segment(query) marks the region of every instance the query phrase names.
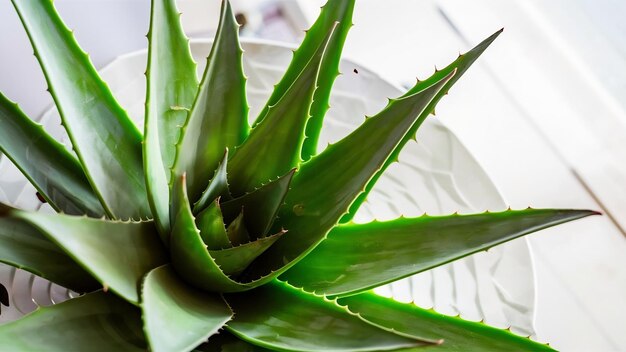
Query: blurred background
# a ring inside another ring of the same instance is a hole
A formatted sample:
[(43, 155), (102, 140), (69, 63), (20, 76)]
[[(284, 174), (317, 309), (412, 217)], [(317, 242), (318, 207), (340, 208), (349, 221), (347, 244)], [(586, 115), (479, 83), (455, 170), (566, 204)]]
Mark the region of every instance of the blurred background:
[[(539, 207), (587, 208), (601, 210), (605, 215), (561, 226), (529, 237), (536, 266), (537, 294), (536, 338), (564, 351), (626, 351), (626, 337), (623, 320), (626, 315), (626, 33), (626, 2), (618, 0), (472, 0), (358, 0), (352, 30), (343, 54), (402, 87), (413, 83), (416, 77), (425, 78), (433, 72), (433, 63), (441, 68), (500, 28), (506, 28), (503, 34), (439, 105), (436, 117), (453, 130), (490, 176), (512, 208)], [(55, 5), (97, 67), (102, 67), (119, 55), (145, 48), (150, 2), (146, 0), (56, 0)], [(25, 34), (8, 0), (0, 2), (0, 90), (13, 100), (17, 100), (29, 115), (38, 116), (51, 105), (44, 81)], [(324, 0), (231, 0), (243, 26), (242, 35), (296, 43), (317, 16)], [(216, 0), (179, 0), (183, 24), (191, 38), (211, 37), (217, 25), (220, 1)]]

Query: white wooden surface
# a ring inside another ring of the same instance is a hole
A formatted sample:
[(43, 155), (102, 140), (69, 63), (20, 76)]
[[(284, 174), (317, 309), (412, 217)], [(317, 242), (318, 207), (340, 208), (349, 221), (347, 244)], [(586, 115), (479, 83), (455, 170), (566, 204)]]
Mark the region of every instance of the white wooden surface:
[[(542, 2), (538, 0), (475, 0), (470, 2), (458, 0), (359, 0), (346, 54), (396, 82), (411, 82), (415, 76), (424, 77), (432, 73), (434, 63), (442, 67), (503, 25), (505, 32), (479, 62), (458, 84), (438, 108), (436, 115), (455, 131), (486, 169), (513, 208), (533, 207), (579, 207), (608, 210), (613, 217), (596, 217), (545, 231), (531, 237), (537, 263), (538, 301), (537, 338), (565, 351), (626, 351), (623, 317), (626, 312), (626, 242), (620, 228), (626, 224), (626, 174), (625, 170), (626, 134), (624, 109), (626, 97), (621, 89), (626, 85), (625, 70), (611, 74), (625, 56), (618, 50), (608, 51), (618, 36), (604, 38), (603, 33), (623, 30), (623, 23), (603, 21), (601, 12), (587, 13), (593, 2), (588, 0)], [(98, 67), (120, 54), (144, 47), (149, 1), (93, 0), (56, 0), (56, 4)], [(0, 89), (10, 97), (29, 97), (29, 103), (23, 106), (27, 113), (38, 116), (50, 102), (37, 64), (9, 1), (1, 1), (0, 9), (0, 47), (12, 49), (0, 54)], [(307, 18), (315, 18), (321, 0), (300, 0)], [(571, 31), (584, 25), (592, 35), (589, 43)], [(614, 18), (623, 18), (614, 12), (624, 9), (618, 3), (612, 9)], [(572, 16), (561, 11), (563, 5), (571, 5)], [(106, 26), (114, 20), (117, 26)]]
[[(465, 51), (502, 26), (506, 31), (438, 107), (437, 115), (458, 134), (492, 177), (512, 207), (582, 207), (609, 211), (614, 221), (608, 216), (588, 219), (545, 231), (530, 237), (537, 263), (538, 295), (537, 339), (550, 342), (555, 348), (566, 351), (626, 351), (623, 317), (626, 313), (626, 242), (620, 228), (626, 221), (626, 169), (623, 162), (626, 151), (626, 131), (623, 107), (597, 71), (592, 70), (578, 47), (570, 45), (558, 24), (541, 6), (543, 2), (480, 0), (471, 1), (447, 0), (416, 1), (408, 0), (361, 0), (355, 13), (354, 26), (345, 55), (355, 58), (394, 81), (407, 83), (414, 76), (424, 77), (432, 72), (432, 63), (444, 66), (455, 58), (458, 50)], [(302, 1), (306, 13), (314, 13), (315, 5)], [(567, 1), (568, 6), (577, 11), (576, 3)]]

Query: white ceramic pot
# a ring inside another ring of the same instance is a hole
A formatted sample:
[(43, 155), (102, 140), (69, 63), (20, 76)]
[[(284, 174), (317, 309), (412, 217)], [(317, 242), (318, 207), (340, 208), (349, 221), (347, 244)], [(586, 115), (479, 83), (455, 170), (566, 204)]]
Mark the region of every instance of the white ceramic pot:
[[(475, 160), (451, 131), (434, 118), (429, 118), (418, 131), (417, 142), (410, 141), (401, 153), (399, 162), (392, 165), (373, 190), (354, 220), (358, 222), (396, 218), (400, 215), (417, 216), (425, 212), (431, 214), (470, 213), (504, 209), (505, 205), (496, 188)], [(532, 260), (527, 242), (522, 239), (403, 280), (380, 289), (379, 293), (393, 296), (400, 301), (413, 301), (422, 307), (432, 307), (443, 313), (457, 315), (472, 320), (484, 319), (489, 324), (502, 327), (510, 326), (517, 332), (528, 335), (533, 334), (534, 302), (534, 278)], [(364, 116), (376, 113), (387, 103), (386, 98), (399, 96), (403, 91), (352, 60), (343, 60), (340, 67), (343, 74), (337, 80), (320, 142), (320, 151), (328, 143), (342, 138), (364, 121)], [(256, 40), (244, 40), (244, 67), (249, 79), (247, 86), (252, 120), (263, 105), (291, 58), (291, 47), (283, 44)], [(100, 71), (103, 77), (121, 103), (140, 126), (143, 122), (145, 85), (146, 50), (119, 57)], [(67, 298), (71, 293), (42, 279), (9, 267), (0, 267), (0, 281), (11, 291), (11, 307), (3, 310), (0, 321), (10, 320), (32, 310), (38, 305), (47, 305)], [(0, 200), (25, 209), (52, 211), (40, 203), (35, 195), (35, 191), (7, 159), (3, 157), (0, 161)], [(60, 124), (58, 113), (53, 109), (43, 115), (40, 121), (51, 134), (69, 146), (69, 141)], [(192, 41), (191, 46), (200, 74), (211, 45), (211, 40)]]

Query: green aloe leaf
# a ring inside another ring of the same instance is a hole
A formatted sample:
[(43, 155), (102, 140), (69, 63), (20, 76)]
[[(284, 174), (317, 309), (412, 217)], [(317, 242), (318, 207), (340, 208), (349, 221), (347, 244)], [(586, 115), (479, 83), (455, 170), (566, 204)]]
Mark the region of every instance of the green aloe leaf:
[(334, 228), (326, 239), (301, 261), (284, 274), (281, 278), (296, 286), (321, 294), (332, 295), (347, 295), (356, 293), (430, 269), (542, 229), (595, 214), (595, 212), (582, 210), (527, 209), (519, 211), (510, 211), (472, 215), (459, 215), (411, 218), (401, 218), (393, 221), (341, 225)]
[(85, 214), (94, 217), (100, 217), (105, 214), (99, 200), (93, 191), (78, 161), (63, 145), (59, 143), (46, 133), (42, 127), (31, 120), (23, 113), (19, 107), (0, 93), (0, 151), (8, 156), (11, 161), (18, 167), (31, 183), (55, 210), (72, 215), (81, 215)]
[(335, 1), (329, 0), (327, 4), (323, 7), (320, 16), (309, 30), (300, 49), (294, 55), (293, 62), (297, 63), (305, 53), (306, 49), (302, 49), (308, 38), (321, 38), (323, 34), (327, 32), (334, 22), (339, 22), (336, 29), (337, 33), (328, 44), (326, 57), (321, 65), (320, 73), (317, 80), (318, 87), (315, 93), (310, 112), (311, 117), (307, 123), (304, 143), (302, 149), (302, 159), (307, 160), (317, 153), (318, 142), (325, 115), (329, 108), (329, 103), (332, 87), (335, 80), (339, 73), (339, 66), (341, 59), (341, 53), (349, 31), (353, 25), (352, 18), (355, 0), (351, 0)]
[(424, 109), (452, 76), (454, 72), (431, 86), (413, 95), (395, 100), (391, 100), (387, 107), (376, 116), (368, 118), (359, 128), (337, 143), (328, 147), (325, 151), (303, 164), (294, 178), (284, 206), (280, 212), (277, 224), (289, 231), (289, 235), (281, 238), (267, 251), (258, 260), (253, 266), (255, 270), (249, 274), (251, 278), (284, 266), (286, 261), (293, 263), (313, 249), (337, 223), (353, 201), (362, 191), (369, 180), (388, 159), (390, 154), (417, 120)]
[(327, 45), (336, 35), (334, 25), (327, 34), (325, 39), (320, 45), (300, 74), (281, 98), (274, 104), (269, 107), (266, 114), (260, 122), (254, 127), (246, 141), (237, 149), (229, 162), (228, 168), (231, 190), (235, 196), (239, 196), (254, 189), (268, 180), (287, 172), (301, 163), (301, 152), (313, 97), (317, 87), (317, 80), (320, 73), (321, 65), (326, 56)]
[(406, 304), (378, 296), (372, 293), (365, 293), (340, 299), (338, 303), (346, 305), (353, 312), (358, 314), (364, 319), (376, 324), (390, 328), (402, 333), (428, 339), (443, 339), (443, 344), (436, 346), (426, 346), (414, 352), (425, 351), (450, 352), (466, 351), (481, 352), (520, 351), (553, 351), (550, 347), (533, 341), (528, 338), (517, 336), (508, 331), (493, 328), (481, 323), (470, 322), (457, 318), (443, 315), (430, 310), (422, 309), (413, 304)]
[(180, 139), (181, 127), (186, 121), (197, 91), (198, 83), (196, 73), (196, 66), (191, 54), (188, 41), (184, 34), (180, 21), (180, 16), (174, 0), (152, 0), (151, 11), (150, 30), (148, 34), (149, 45), (148, 56), (145, 126), (145, 140), (143, 146), (143, 158), (149, 202), (160, 232), (165, 233), (170, 232), (169, 213), (169, 180), (176, 153), (176, 145)]
[(255, 241), (242, 244), (236, 247), (218, 250), (210, 250), (209, 252), (224, 273), (230, 276), (236, 276), (242, 273), (253, 261), (255, 259), (269, 248), (277, 240), (286, 233), (286, 231), (282, 231), (274, 235), (269, 236), (255, 240)]
[(3, 350), (15, 352), (50, 351), (61, 346), (63, 351), (88, 351), (99, 352), (122, 351), (145, 351), (147, 346), (142, 332), (140, 310), (115, 296), (101, 291), (97, 291), (71, 300), (48, 307), (41, 307), (19, 320), (0, 325), (0, 338)]
[(194, 205), (193, 210), (194, 214), (198, 214), (204, 209), (209, 206), (210, 203), (220, 197), (222, 200), (227, 201), (232, 199), (229, 189), (227, 174), (228, 153), (228, 149), (226, 149), (222, 161), (216, 170), (214, 175), (206, 189), (202, 194), (201, 198)]
[(250, 242), (251, 238), (249, 233), (246, 228), (244, 221), (244, 212), (243, 208), (239, 215), (229, 225), (227, 230), (227, 234), (231, 243), (235, 246), (238, 246)]
[(245, 195), (227, 202), (221, 204), (224, 220), (227, 224), (234, 220), (243, 211), (243, 219), (249, 233), (250, 232), (253, 238), (259, 238), (267, 235), (288, 192), (291, 181), (295, 172), (294, 168), (285, 175), (264, 185)]
[[(338, 66), (343, 47), (348, 31), (352, 26), (352, 17), (355, 0), (329, 0), (322, 8), (320, 15), (311, 28), (308, 30), (300, 46), (294, 53), (293, 58), (282, 78), (275, 87), (264, 108), (260, 113), (255, 122), (255, 126), (264, 118), (270, 107), (277, 103), (301, 73), (314, 54), (324, 41), (324, 36), (336, 26), (337, 35), (329, 42), (327, 50), (329, 59), (323, 61), (318, 80), (318, 90), (315, 94), (315, 98), (311, 110), (311, 119), (309, 123), (317, 124), (315, 111), (319, 110), (325, 112), (327, 108), (329, 91), (338, 73)], [(310, 128), (315, 134), (317, 128), (313, 127), (307, 127), (307, 136)], [(315, 147), (311, 153), (315, 153)]]
[(217, 200), (199, 214), (196, 220), (196, 224), (200, 232), (201, 237), (205, 245), (212, 250), (230, 248), (232, 246), (227, 233), (223, 219), (222, 213), (220, 207), (219, 200)]
[(233, 320), (227, 324), (228, 330), (239, 338), (256, 345), (271, 349), (287, 351), (379, 351), (430, 345), (431, 341), (396, 334), (365, 322), (359, 317), (335, 302), (303, 291), (279, 281), (273, 282), (248, 292), (226, 295), (225, 298), (235, 313)]
[(377, 181), (390, 165), (398, 160), (401, 151), (408, 141), (414, 138), (419, 127), (429, 114), (434, 113), (436, 106), (441, 99), (478, 58), (495, 40), (501, 34), (503, 30), (501, 29), (489, 37), (465, 54), (461, 55), (452, 63), (441, 70), (437, 70), (432, 76), (425, 80), (419, 82), (402, 97), (408, 97), (434, 84), (451, 73), (456, 72), (453, 76), (444, 86), (430, 103), (423, 111), (417, 121), (411, 128), (402, 140), (391, 153), (390, 157), (374, 175), (365, 188), (364, 192), (360, 194), (350, 207), (349, 212), (340, 221), (344, 223), (352, 219)]
[(142, 287), (142, 300), (141, 305), (143, 313), (144, 329), (152, 351), (156, 352), (177, 351), (189, 350), (205, 341), (219, 330), (232, 316), (232, 312), (221, 296), (197, 290), (182, 281), (170, 265), (166, 265), (154, 269), (147, 274)]
[(33, 213), (16, 210), (10, 210), (2, 215), (12, 220), (31, 226), (55, 243), (92, 275), (107, 289), (109, 288), (131, 303), (138, 304), (139, 300), (139, 286), (144, 275), (150, 270), (167, 262), (167, 254), (158, 238), (154, 224), (150, 222), (122, 222), (63, 215), (48, 215), (41, 213)]
[(234, 17), (230, 3), (223, 0), (220, 22), (211, 52), (207, 60), (207, 64), (201, 84), (187, 123), (185, 126), (174, 169), (176, 176), (187, 174), (190, 199), (194, 201), (199, 199), (209, 180), (221, 159), (225, 148), (232, 149), (242, 143), (248, 134), (249, 127), (247, 119), (248, 111), (245, 88), (246, 79), (243, 72), (242, 51), (238, 37), (239, 26)]
[(37, 229), (17, 219), (10, 218), (15, 209), (0, 204), (0, 262), (23, 269), (41, 277), (78, 292), (88, 292), (96, 290), (101, 287), (98, 282), (55, 244), (48, 239)]
[(273, 350), (271, 350), (251, 344), (238, 338), (226, 330), (224, 330), (217, 334), (212, 336), (208, 342), (197, 347), (193, 352), (268, 352)]
[(173, 205), (172, 209), (176, 209), (173, 219), (173, 227), (170, 244), (171, 261), (178, 274), (188, 282), (202, 289), (213, 292), (235, 292), (248, 290), (271, 281), (281, 273), (279, 270), (259, 279), (243, 283), (232, 279), (225, 274), (210, 254), (196, 226), (187, 194), (184, 174), (173, 186)]
[(49, 90), (61, 115), (65, 127), (92, 187), (102, 202), (103, 207), (112, 218), (129, 219), (144, 219), (151, 216), (147, 199), (142, 160), (142, 136), (101, 79), (88, 58), (75, 41), (72, 33), (66, 27), (55, 10), (52, 1), (24, 1), (12, 0), (31, 41), (49, 86)]

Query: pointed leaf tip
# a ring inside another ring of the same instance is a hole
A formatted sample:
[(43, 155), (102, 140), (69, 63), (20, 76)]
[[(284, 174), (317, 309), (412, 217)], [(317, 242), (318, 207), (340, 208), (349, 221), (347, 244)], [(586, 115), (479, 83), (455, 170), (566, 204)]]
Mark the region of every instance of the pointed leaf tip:
[(458, 80), (503, 31), (499, 30), (483, 41), (466, 53), (459, 56), (454, 62), (442, 69), (436, 72), (430, 77), (422, 81), (418, 81), (415, 86), (406, 92), (403, 97), (412, 95), (441, 80), (443, 76), (448, 75), (451, 71), (456, 70), (456, 74), (452, 77), (423, 111), (418, 120), (419, 122), (413, 125), (406, 135), (393, 151), (389, 159), (370, 180), (366, 186), (364, 191), (354, 202), (350, 207), (349, 213), (341, 219), (342, 224), (351, 220), (365, 199), (380, 177), (398, 156), (403, 148), (409, 140), (413, 139), (421, 123), (428, 115), (433, 114), (438, 103)]
[(188, 111), (194, 100), (198, 85), (196, 73), (196, 65), (193, 59), (187, 39), (183, 31), (175, 0), (153, 0), (151, 6), (150, 29), (148, 33), (149, 46), (148, 51), (148, 66), (146, 70), (147, 89), (146, 94), (143, 152), (143, 159), (149, 203), (160, 232), (164, 238), (171, 230), (169, 215), (170, 195), (168, 191), (171, 180), (171, 171), (176, 155), (176, 145), (180, 139), (181, 128), (187, 119)]
[[(281, 277), (294, 285), (328, 295), (350, 295), (394, 281), (450, 262), (471, 254), (546, 228), (592, 215), (597, 215), (594, 211), (582, 210), (532, 209), (526, 210), (495, 212), (470, 215), (428, 216), (413, 218), (399, 218), (395, 220), (362, 224), (346, 224), (335, 227), (324, 241), (309, 254)], [(390, 239), (381, 242), (381, 234)]]
[(234, 319), (228, 323), (227, 329), (241, 339), (269, 349), (288, 351), (382, 351), (430, 345), (430, 343), (390, 331), (365, 321), (334, 301), (307, 292), (279, 281), (276, 280), (252, 291), (236, 294), (225, 295), (226, 300), (236, 313)]
[(213, 177), (209, 183), (206, 189), (202, 194), (200, 198), (194, 205), (193, 210), (194, 214), (198, 214), (204, 209), (208, 207), (212, 201), (219, 197), (223, 197), (221, 201), (227, 201), (232, 199), (229, 188), (228, 182), (227, 167), (228, 163), (229, 149), (225, 148), (224, 155), (221, 162), (215, 172)]
[(253, 267), (260, 273), (264, 270), (273, 270), (302, 257), (317, 245), (347, 211), (350, 205), (361, 193), (371, 178), (388, 160), (390, 154), (414, 124), (422, 122), (418, 119), (423, 110), (454, 75), (457, 70), (453, 70), (435, 82), (413, 94), (396, 100), (375, 116), (365, 121), (359, 128), (343, 139), (302, 165), (294, 179), (279, 216), (279, 224), (290, 231), (289, 235), (282, 237), (261, 257)]
[(262, 186), (254, 191), (250, 193), (222, 204), (222, 209), (224, 216), (225, 223), (230, 223), (241, 213), (242, 207), (245, 211), (243, 218), (247, 228), (253, 238), (259, 238), (267, 235), (289, 190), (292, 179), (296, 171), (295, 167), (283, 176)]
[(285, 92), (275, 103), (268, 106), (266, 113), (251, 132), (249, 138), (236, 150), (229, 163), (229, 172), (231, 176), (231, 189), (236, 196), (249, 192), (267, 180), (283, 174), (293, 167), (298, 167), (301, 162), (301, 153), (305, 137), (305, 132), (311, 116), (311, 109), (318, 86), (318, 81), (322, 74), (323, 62), (327, 59), (329, 43), (337, 36), (336, 22), (325, 35), (324, 39), (319, 45), (308, 61)]
[(198, 91), (184, 129), (174, 168), (175, 173), (188, 172), (188, 190), (190, 200), (196, 203), (222, 159), (222, 152), (227, 148), (233, 149), (243, 143), (249, 132), (248, 117), (248, 107), (245, 89), (246, 81), (243, 69), (243, 53), (239, 41), (238, 28), (230, 3), (225, 1), (222, 5), (219, 24)]

